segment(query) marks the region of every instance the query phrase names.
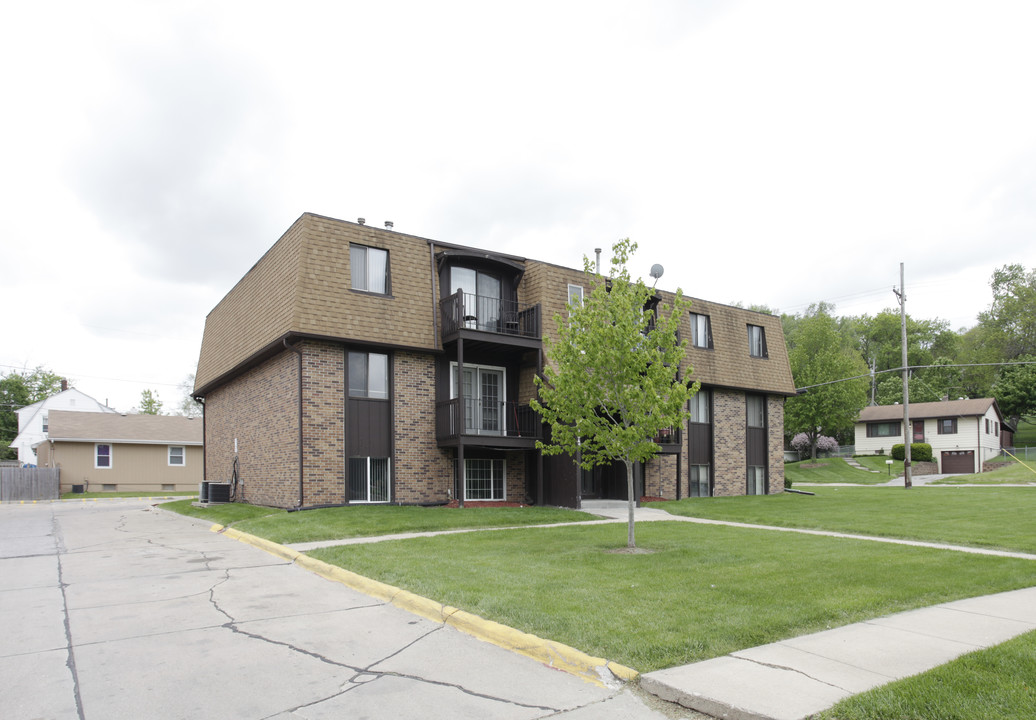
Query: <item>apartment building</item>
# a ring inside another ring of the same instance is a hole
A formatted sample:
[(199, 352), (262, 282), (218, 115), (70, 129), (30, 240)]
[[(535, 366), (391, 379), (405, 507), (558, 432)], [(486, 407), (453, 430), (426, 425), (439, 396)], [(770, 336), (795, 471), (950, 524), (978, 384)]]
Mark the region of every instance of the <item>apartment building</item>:
[[(205, 472), (208, 482), (228, 480), (236, 460), (241, 500), (288, 509), (362, 503), (438, 504), (452, 501), (533, 503), (578, 507), (583, 498), (625, 498), (626, 485), (623, 465), (582, 472), (567, 456), (544, 457), (534, 446), (549, 431), (528, 404), (536, 391), (533, 377), (544, 368), (543, 336), (556, 334), (555, 315), (564, 316), (568, 302), (590, 291), (583, 271), (543, 262), (304, 213), (207, 316), (194, 393), (204, 402)], [(683, 373), (703, 385), (691, 404), (691, 422), (658, 439), (660, 455), (635, 469), (637, 495), (669, 498), (783, 491), (783, 400), (795, 392), (779, 317), (692, 298), (691, 312), (681, 320), (681, 334), (689, 340)]]

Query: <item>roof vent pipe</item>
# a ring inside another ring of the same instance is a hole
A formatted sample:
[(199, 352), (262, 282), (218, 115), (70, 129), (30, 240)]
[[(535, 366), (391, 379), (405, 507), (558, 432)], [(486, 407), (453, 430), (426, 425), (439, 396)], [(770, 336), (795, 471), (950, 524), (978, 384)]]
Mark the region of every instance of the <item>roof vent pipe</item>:
[(394, 225), (393, 221), (391, 221), (387, 220), (386, 222), (385, 220), (385, 228), (388, 230), (392, 230), (394, 226)]
[(595, 248), (596, 262), (596, 273), (599, 275), (601, 271), (601, 256), (602, 248)]
[(360, 216), (357, 220), (358, 224), (362, 226), (363, 225), (365, 225), (365, 218), (361, 217)]

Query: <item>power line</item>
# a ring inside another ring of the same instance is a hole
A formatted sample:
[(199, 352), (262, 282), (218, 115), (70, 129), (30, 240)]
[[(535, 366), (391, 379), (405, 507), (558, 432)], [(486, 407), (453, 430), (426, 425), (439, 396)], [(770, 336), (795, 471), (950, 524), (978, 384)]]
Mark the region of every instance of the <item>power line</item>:
[(939, 368), (992, 367), (1020, 365), (1031, 365), (1036, 364), (1036, 361), (1019, 361), (1015, 362), (983, 363), (917, 365), (888, 369), (841, 379), (820, 383), (813, 385), (796, 388), (796, 392), (801, 394), (804, 391), (814, 388), (864, 378), (869, 378), (875, 375), (892, 372), (902, 372), (904, 369), (909, 371), (918, 369)]

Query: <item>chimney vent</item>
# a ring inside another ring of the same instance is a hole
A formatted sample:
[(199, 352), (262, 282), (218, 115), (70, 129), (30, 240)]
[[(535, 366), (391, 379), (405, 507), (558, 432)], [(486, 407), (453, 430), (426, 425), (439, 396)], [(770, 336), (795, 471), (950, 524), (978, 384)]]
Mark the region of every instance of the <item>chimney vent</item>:
[(388, 220), (386, 221), (385, 222), (385, 228), (389, 230), (393, 229), (394, 225), (393, 221)]
[(358, 224), (362, 226), (363, 225), (365, 225), (365, 218), (361, 217), (360, 216), (357, 220)]
[(68, 387), (68, 382), (66, 378), (62, 378), (60, 383), (61, 391), (67, 391)]

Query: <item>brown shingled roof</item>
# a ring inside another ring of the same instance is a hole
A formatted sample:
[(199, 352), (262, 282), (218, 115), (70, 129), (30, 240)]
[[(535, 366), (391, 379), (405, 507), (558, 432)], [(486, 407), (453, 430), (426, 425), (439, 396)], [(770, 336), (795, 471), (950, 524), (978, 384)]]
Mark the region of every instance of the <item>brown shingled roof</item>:
[(48, 438), (55, 441), (92, 442), (108, 442), (198, 445), (203, 444), (203, 424), (201, 420), (178, 416), (146, 415), (126, 415), (107, 413), (61, 411), (51, 411), (48, 415)]
[[(991, 405), (995, 407), (998, 416), (1002, 419), (1002, 415), (993, 398), (982, 398), (978, 399), (963, 399), (935, 402), (909, 403), (909, 415), (911, 419), (919, 419), (949, 417), (982, 416), (988, 411)], [(870, 406), (863, 409), (860, 414), (857, 422), (875, 422), (897, 420), (903, 419), (903, 406), (898, 404), (887, 406)]]

